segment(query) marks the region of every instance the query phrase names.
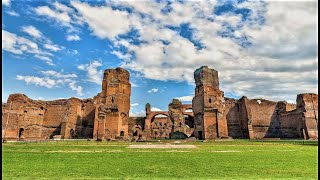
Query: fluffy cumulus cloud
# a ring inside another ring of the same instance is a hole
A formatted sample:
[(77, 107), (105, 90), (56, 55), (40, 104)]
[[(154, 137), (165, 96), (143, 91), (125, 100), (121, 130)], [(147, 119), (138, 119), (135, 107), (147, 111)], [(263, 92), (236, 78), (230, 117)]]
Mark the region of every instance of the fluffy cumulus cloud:
[(21, 27), (21, 31), (27, 34), (33, 38), (32, 40), (18, 35), (14, 33), (6, 31), (7, 30), (2, 30), (2, 50), (21, 56), (33, 55), (33, 57), (37, 58), (37, 59), (45, 61), (48, 65), (54, 65), (52, 58), (54, 56), (51, 52), (56, 52), (61, 50), (65, 48), (63, 47), (55, 44), (49, 39), (42, 34), (40, 30), (39, 30), (35, 27), (31, 25), (26, 25), (28, 26), (23, 26)]
[[(72, 0), (69, 6), (55, 3), (50, 6), (41, 6), (34, 9), (39, 16), (45, 16), (68, 28), (68, 33), (73, 32), (80, 26), (87, 26), (91, 31), (92, 35), (113, 42), (113, 54), (123, 60), (121, 66), (135, 72), (139, 72), (145, 78), (157, 80), (185, 81), (194, 86), (193, 71), (204, 64), (219, 71), (221, 88), (225, 93), (240, 96), (246, 95), (250, 98), (266, 98), (276, 100), (294, 100), (297, 93), (310, 92), (316, 92), (318, 80), (317, 37), (317, 1), (199, 1), (142, 1), (107, 1), (98, 5)], [(89, 81), (101, 84), (101, 72), (97, 68), (101, 66), (101, 62), (95, 61), (88, 64), (79, 65), (78, 68), (87, 72), (87, 76)], [(190, 100), (189, 95), (180, 99)], [(19, 51), (16, 48), (11, 51)]]
[(18, 55), (23, 55), (26, 53), (32, 55), (37, 58), (44, 61), (49, 65), (53, 65), (52, 59), (51, 58), (52, 54), (41, 49), (36, 42), (30, 40), (25, 38), (9, 32), (5, 30), (2, 30), (2, 50)]
[(16, 78), (18, 80), (24, 81), (25, 83), (29, 85), (31, 84), (51, 89), (52, 88), (58, 88), (62, 86), (68, 86), (71, 90), (76, 92), (78, 96), (83, 96), (83, 91), (82, 93), (83, 88), (79, 85), (78, 86), (76, 80), (73, 79), (77, 77), (77, 75), (75, 74), (64, 74), (61, 72), (57, 72), (52, 70), (48, 70), (46, 71), (41, 71), (39, 72), (43, 75), (41, 76), (31, 76), (17, 75)]
[(192, 95), (188, 96), (176, 97), (176, 99), (180, 99), (178, 100), (186, 102), (191, 102), (194, 96)]
[(82, 64), (77, 67), (78, 69), (86, 72), (87, 80), (87, 81), (95, 83), (101, 85), (102, 81), (102, 79), (103, 71), (98, 69), (98, 68), (102, 66), (102, 64), (101, 62), (97, 60), (93, 60), (93, 61), (87, 64)]
[(82, 19), (75, 14), (74, 9), (58, 2), (54, 2), (49, 6), (39, 6), (34, 8), (33, 10), (38, 16), (43, 17), (44, 17), (49, 21), (55, 22), (58, 25), (67, 29), (67, 34), (66, 39), (69, 41), (75, 41), (80, 40), (80, 37), (76, 34), (74, 33), (79, 33), (79, 29), (78, 26), (82, 25), (83, 21)]

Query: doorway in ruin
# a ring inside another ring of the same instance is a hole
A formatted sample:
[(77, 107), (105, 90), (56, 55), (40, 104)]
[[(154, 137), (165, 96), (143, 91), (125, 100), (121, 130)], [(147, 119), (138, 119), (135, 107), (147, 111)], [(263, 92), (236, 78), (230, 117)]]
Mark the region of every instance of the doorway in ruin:
[(123, 137), (124, 135), (124, 131), (120, 131), (120, 137)]
[(185, 124), (186, 128), (186, 135), (189, 137), (194, 137), (194, 127), (195, 129), (194, 121), (194, 117), (190, 115), (185, 114), (184, 117)]
[(203, 140), (203, 136), (202, 131), (198, 131), (198, 138), (199, 140)]
[(19, 131), (18, 135), (19, 139), (20, 139), (24, 137), (24, 128), (20, 128)]

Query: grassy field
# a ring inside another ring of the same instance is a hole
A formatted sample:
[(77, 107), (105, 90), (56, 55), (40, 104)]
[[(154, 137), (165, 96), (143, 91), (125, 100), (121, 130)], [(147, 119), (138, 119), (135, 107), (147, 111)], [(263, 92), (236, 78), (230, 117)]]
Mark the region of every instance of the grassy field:
[(256, 142), (245, 140), (238, 140), (229, 142), (199, 142), (179, 143), (182, 144), (192, 144), (197, 148), (187, 149), (132, 149), (127, 147), (131, 144), (165, 144), (169, 143), (174, 144), (174, 141), (134, 143), (124, 142), (99, 142), (89, 141), (26, 143), (6, 143), (2, 144), (2, 179), (50, 179), (277, 179), (318, 179), (317, 171), (318, 169), (318, 142), (287, 141), (271, 142)]

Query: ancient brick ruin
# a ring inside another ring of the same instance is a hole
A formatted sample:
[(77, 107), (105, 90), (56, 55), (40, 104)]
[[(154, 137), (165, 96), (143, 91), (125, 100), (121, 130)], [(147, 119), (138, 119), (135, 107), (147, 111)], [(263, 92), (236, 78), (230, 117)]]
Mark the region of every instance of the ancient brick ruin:
[(11, 94), (8, 98), (7, 103), (2, 103), (2, 138), (23, 140), (61, 138), (67, 139), (86, 138), (101, 140), (126, 139), (130, 138), (141, 139), (155, 139), (168, 138), (177, 139), (193, 137), (200, 139), (235, 138), (245, 138), (256, 139), (273, 138), (318, 139), (318, 95), (309, 93), (298, 94), (296, 104), (291, 104), (284, 101), (276, 102), (263, 99), (249, 99), (244, 96), (239, 99), (224, 97), (224, 92), (219, 89), (219, 78), (216, 70), (204, 66), (194, 71), (194, 76), (196, 85), (194, 97), (191, 104), (183, 104), (175, 98), (168, 106), (168, 111), (151, 111), (151, 105), (146, 103), (146, 117), (129, 117), (131, 88), (128, 71), (122, 68), (110, 69), (105, 70), (102, 85), (102, 92), (93, 98), (85, 99), (72, 98), (49, 101), (32, 100), (23, 94)]

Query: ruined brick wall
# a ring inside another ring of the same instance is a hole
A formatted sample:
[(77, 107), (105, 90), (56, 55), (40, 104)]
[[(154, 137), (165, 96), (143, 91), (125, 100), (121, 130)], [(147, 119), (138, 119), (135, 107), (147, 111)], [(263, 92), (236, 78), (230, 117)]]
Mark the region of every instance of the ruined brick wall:
[(232, 137), (233, 138), (243, 138), (243, 134), (240, 123), (240, 106), (238, 100), (230, 98), (225, 98), (225, 113), (227, 121), (228, 132), (228, 136)]
[(304, 138), (304, 132), (305, 126), (303, 122), (304, 121), (303, 112), (297, 109), (294, 110), (286, 112), (282, 112), (280, 116), (281, 116), (281, 127), (282, 137), (285, 138), (297, 138), (301, 139)]
[(304, 94), (299, 94), (297, 97), (297, 109), (302, 109), (300, 110), (304, 112), (304, 118), (307, 134), (307, 138), (310, 139), (318, 139), (318, 94), (306, 93)]
[(250, 117), (249, 121), (251, 120), (252, 124), (254, 137), (258, 139), (265, 138), (277, 138), (281, 137), (280, 124), (280, 119), (276, 113), (276, 108), (277, 102), (275, 102), (263, 99), (251, 99), (253, 100), (249, 100), (247, 109), (248, 108), (250, 110), (250, 114), (251, 118)]
[(151, 138), (155, 139), (160, 138), (170, 138), (170, 134), (172, 133), (172, 128), (173, 124), (169, 117), (154, 117), (154, 118), (151, 124)]
[(145, 117), (130, 117), (128, 123), (128, 133), (130, 137), (138, 136), (143, 134), (143, 129), (145, 121)]
[(183, 111), (182, 107), (182, 103), (177, 99), (173, 99), (171, 103), (170, 103), (168, 107), (169, 111), (169, 114), (171, 122), (173, 122), (173, 128), (171, 129), (171, 133), (176, 132), (180, 132), (186, 134), (186, 129)]
[[(79, 99), (74, 98), (57, 100), (51, 101), (45, 101), (33, 100), (29, 98), (23, 94), (11, 94), (9, 97), (7, 102), (10, 104), (12, 101), (12, 106), (11, 111), (9, 106), (3, 107), (2, 118), (2, 129), (3, 127), (2, 138), (4, 135), (4, 131), (6, 131), (6, 138), (11, 139), (21, 138), (22, 139), (46, 139), (51, 138), (55, 135), (63, 134), (67, 138), (75, 138), (67, 134), (70, 133), (70, 127), (74, 129), (76, 133), (78, 130), (78, 138), (87, 137), (84, 129), (77, 129), (77, 120), (86, 117), (93, 125), (93, 116), (87, 116), (76, 110), (75, 111), (76, 107), (82, 107), (83, 101)], [(8, 112), (10, 112), (7, 129), (6, 126), (6, 121), (8, 116)]]
[(102, 92), (98, 96), (95, 103), (98, 110), (98, 114), (95, 118), (94, 127), (94, 137), (98, 134), (98, 138), (103, 139), (114, 139), (120, 137), (128, 137), (128, 124), (130, 105), (131, 85), (129, 81), (129, 73), (127, 70), (120, 68), (114, 69), (108, 69), (104, 71), (104, 77), (102, 83)]
[(75, 98), (70, 98), (67, 102), (65, 111), (61, 111), (64, 117), (64, 121), (63, 121), (61, 130), (61, 134), (63, 138), (92, 138), (93, 136), (93, 128), (95, 113), (95, 107), (93, 99), (86, 99), (82, 100)]
[(195, 137), (199, 139), (212, 139), (224, 137), (228, 136), (227, 122), (225, 112), (225, 104), (224, 93), (219, 90), (219, 84), (218, 73), (216, 70), (208, 68), (207, 66), (203, 66), (194, 72), (194, 77), (196, 85), (195, 92), (195, 96), (192, 101), (192, 105), (195, 118)]

